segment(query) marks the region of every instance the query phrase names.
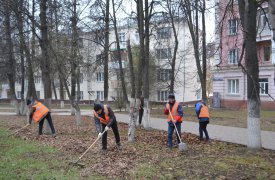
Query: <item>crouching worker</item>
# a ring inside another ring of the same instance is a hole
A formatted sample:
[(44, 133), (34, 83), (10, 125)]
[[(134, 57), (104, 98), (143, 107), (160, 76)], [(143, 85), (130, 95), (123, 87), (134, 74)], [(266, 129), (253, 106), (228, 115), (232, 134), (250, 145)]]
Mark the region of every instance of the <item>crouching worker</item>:
[[(94, 106), (94, 117), (96, 129), (99, 137), (102, 137), (102, 152), (103, 154), (106, 153), (107, 149), (107, 131), (110, 129), (108, 128), (112, 128), (113, 132), (115, 136), (116, 142), (118, 149), (120, 149), (121, 145), (120, 141), (120, 137), (116, 119), (114, 113), (110, 107), (106, 105), (96, 104)], [(102, 134), (104, 130), (106, 131), (104, 134)]]
[[(173, 146), (173, 135), (176, 125), (176, 127), (180, 136), (181, 133), (181, 125), (183, 118), (183, 111), (182, 107), (179, 103), (175, 101), (175, 96), (172, 94), (171, 93), (168, 97), (169, 101), (166, 105), (164, 112), (168, 117), (167, 121), (168, 123), (168, 148), (170, 148), (170, 150)], [(176, 132), (177, 139), (177, 143), (176, 147), (180, 142), (180, 137), (179, 138)], [(169, 113), (171, 112), (171, 114)], [(170, 112), (169, 111), (170, 109)]]
[(208, 108), (204, 102), (202, 101), (197, 103), (196, 103), (195, 107), (197, 116), (199, 120), (199, 129), (200, 139), (202, 142), (203, 138), (203, 132), (204, 132), (206, 139), (207, 142), (209, 139), (209, 137), (208, 132), (206, 128), (207, 128), (207, 124), (209, 123), (209, 117), (210, 117)]
[(43, 127), (44, 121), (46, 118), (51, 129), (54, 138), (55, 136), (55, 131), (52, 120), (50, 112), (48, 108), (40, 102), (37, 101), (33, 102), (31, 100), (27, 100), (27, 106), (29, 107), (30, 113), (29, 120), (29, 124), (31, 124), (32, 120), (36, 123), (39, 123), (39, 135), (43, 135), (42, 134)]

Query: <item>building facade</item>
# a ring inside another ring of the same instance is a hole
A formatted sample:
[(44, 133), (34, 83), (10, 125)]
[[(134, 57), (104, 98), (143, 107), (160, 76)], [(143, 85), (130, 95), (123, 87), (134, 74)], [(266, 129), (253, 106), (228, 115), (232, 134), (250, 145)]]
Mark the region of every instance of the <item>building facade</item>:
[[(226, 8), (229, 1), (227, 0), (218, 0), (217, 2), (216, 15), (216, 46), (219, 50), (215, 57), (215, 63), (216, 67), (213, 71), (213, 86), (214, 100), (219, 98), (221, 107), (238, 109), (246, 106), (247, 96), (247, 74), (238, 65), (239, 60), (244, 66), (244, 57), (241, 61), (240, 57), (243, 43), (243, 36), (241, 24), (238, 11), (238, 1), (233, 1), (233, 9), (228, 11)], [(259, 62), (259, 79), (261, 106), (265, 109), (275, 109), (275, 102), (271, 97), (275, 98), (275, 43), (272, 39), (272, 32), (269, 27), (268, 21), (269, 15), (267, 3), (263, 4), (263, 9), (258, 9), (258, 15), (257, 50)]]

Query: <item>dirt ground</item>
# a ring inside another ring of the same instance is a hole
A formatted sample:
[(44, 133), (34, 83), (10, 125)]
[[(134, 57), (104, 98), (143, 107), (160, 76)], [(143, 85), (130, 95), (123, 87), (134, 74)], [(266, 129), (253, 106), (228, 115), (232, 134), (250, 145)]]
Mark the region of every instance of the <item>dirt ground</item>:
[[(136, 143), (131, 143), (127, 142), (127, 132), (128, 128), (127, 124), (119, 124), (119, 128), (122, 142), (122, 150), (118, 150), (115, 145), (114, 137), (112, 131), (108, 132), (108, 153), (104, 157), (100, 153), (101, 144), (99, 141), (81, 161), (86, 167), (77, 169), (81, 178), (86, 178), (91, 179), (94, 175), (111, 179), (176, 179), (174, 178), (200, 179), (275, 179), (275, 151), (267, 150), (262, 150), (255, 152), (250, 151), (244, 146), (216, 141), (204, 142), (199, 141), (197, 136), (189, 134), (182, 134), (183, 140), (188, 144), (189, 150), (183, 153), (179, 152), (176, 147), (171, 151), (166, 148), (167, 132), (154, 130), (149, 133), (143, 129), (137, 129), (137, 134)], [(53, 116), (54, 124), (57, 131), (56, 139), (48, 135), (37, 136), (37, 126), (33, 125), (29, 128), (21, 131), (16, 137), (27, 141), (31, 140), (42, 146), (51, 146), (58, 150), (56, 156), (48, 158), (55, 158), (61, 161), (69, 162), (76, 159), (80, 154), (84, 152), (97, 137), (93, 121), (87, 117), (83, 117), (81, 126), (77, 128), (75, 122), (75, 118), (71, 116)], [(12, 132), (23, 126), (26, 122), (26, 117), (14, 116), (0, 116), (0, 127), (7, 128)], [(59, 170), (66, 171), (71, 168), (69, 165), (60, 165)]]

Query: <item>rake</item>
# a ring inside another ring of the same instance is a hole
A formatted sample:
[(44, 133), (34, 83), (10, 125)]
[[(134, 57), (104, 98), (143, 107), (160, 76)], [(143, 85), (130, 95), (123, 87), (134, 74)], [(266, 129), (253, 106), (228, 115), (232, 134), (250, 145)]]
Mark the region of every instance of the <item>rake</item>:
[[(179, 150), (182, 151), (186, 151), (187, 149), (187, 144), (183, 142), (182, 141), (181, 137), (180, 136), (176, 126), (174, 122), (172, 122), (175, 128), (177, 134), (180, 141), (180, 143), (178, 145)], [(169, 108), (169, 113), (173, 121), (174, 121), (174, 119), (170, 110)]]
[[(84, 167), (84, 164), (79, 163), (79, 162), (86, 153), (91, 149), (102, 136), (99, 136), (97, 138), (90, 146), (77, 160), (70, 162), (69, 161), (69, 165), (76, 165), (82, 167)], [(102, 135), (107, 131), (105, 129), (102, 133)]]
[(30, 124), (28, 124), (18, 130), (8, 135), (8, 137), (9, 137), (16, 134), (20, 131), (28, 127)]

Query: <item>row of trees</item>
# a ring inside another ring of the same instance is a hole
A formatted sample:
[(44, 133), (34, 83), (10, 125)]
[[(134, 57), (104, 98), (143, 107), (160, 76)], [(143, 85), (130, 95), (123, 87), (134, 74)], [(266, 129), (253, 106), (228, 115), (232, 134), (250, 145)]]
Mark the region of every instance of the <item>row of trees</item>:
[[(175, 25), (175, 21), (185, 21), (188, 25), (193, 45), (195, 61), (202, 89), (202, 99), (207, 101), (207, 84), (206, 27), (206, 0), (182, 0), (178, 1), (164, 0), (137, 0), (133, 1), (111, 0), (97, 0), (93, 1), (77, 0), (1, 0), (0, 12), (1, 22), (0, 36), (1, 40), (1, 77), (9, 82), (10, 97), (14, 105), (18, 106), (16, 102), (15, 82), (19, 79), (21, 83), (21, 107), (19, 112), (24, 113), (25, 78), (28, 80), (28, 87), (27, 98), (37, 99), (33, 75), (41, 72), (44, 89), (44, 101), (47, 106), (51, 107), (52, 91), (57, 99), (55, 83), (58, 79), (60, 90), (60, 98), (64, 105), (64, 90), (68, 94), (72, 108), (72, 115), (76, 111), (77, 126), (81, 124), (81, 117), (79, 105), (80, 85), (80, 71), (90, 71), (95, 62), (84, 61), (79, 49), (79, 32), (92, 31), (96, 35), (90, 40), (103, 47), (104, 87), (104, 102), (108, 101), (109, 70), (108, 66), (110, 50), (110, 43), (109, 36), (111, 27), (115, 30), (116, 48), (115, 56), (119, 64), (119, 74), (124, 102), (130, 109), (130, 117), (129, 140), (133, 141), (135, 136), (135, 125), (137, 114), (137, 97), (144, 96), (144, 125), (146, 129), (150, 129), (150, 106), (149, 102), (150, 94), (150, 80), (149, 75), (150, 59), (150, 43), (152, 18), (157, 14), (165, 16), (173, 31), (174, 46), (171, 60), (169, 61), (172, 71), (171, 79), (169, 85), (169, 91), (173, 94), (175, 84), (178, 43), (177, 31)], [(256, 148), (260, 147), (260, 110), (259, 89), (257, 85), (259, 71), (256, 47), (256, 20), (257, 10), (264, 1), (239, 0), (239, 5), (241, 21), (244, 32), (244, 42), (245, 66), (239, 65), (244, 68), (249, 76), (248, 81), (248, 125), (250, 141), (249, 146)], [(127, 71), (129, 75), (131, 89), (130, 98), (128, 97), (125, 76), (125, 70), (122, 66), (117, 14), (124, 10), (122, 3), (135, 3), (136, 10), (130, 13), (135, 15), (139, 37), (138, 58), (138, 69), (136, 74), (134, 70), (132, 51), (130, 40), (127, 41), (127, 48), (129, 64)], [(229, 4), (233, 4), (234, 0), (229, 0)], [(275, 14), (273, 9), (270, 14)], [(271, 2), (270, 7), (274, 7)]]

